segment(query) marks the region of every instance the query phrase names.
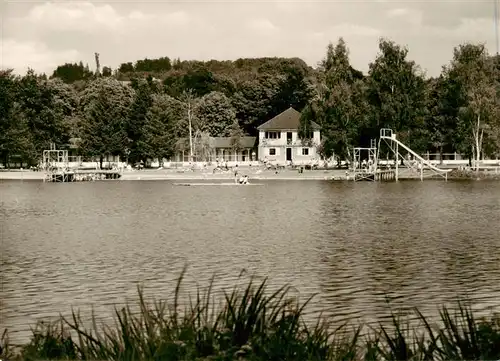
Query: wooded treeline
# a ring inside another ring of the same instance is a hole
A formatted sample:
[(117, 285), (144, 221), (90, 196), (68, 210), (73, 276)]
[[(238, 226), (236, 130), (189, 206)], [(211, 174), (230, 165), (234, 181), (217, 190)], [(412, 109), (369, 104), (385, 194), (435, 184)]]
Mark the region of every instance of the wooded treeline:
[(328, 45), (326, 56), (317, 68), (313, 69), (300, 59), (269, 58), (241, 59), (234, 61), (183, 61), (166, 58), (140, 60), (135, 63), (123, 63), (116, 71), (104, 66), (100, 75), (94, 73), (81, 63), (60, 65), (50, 77), (29, 70), (25, 76), (16, 76), (10, 71), (0, 72), (0, 161), (5, 164), (15, 156), (34, 164), (40, 159), (42, 151), (54, 143), (60, 148), (69, 143), (69, 138), (80, 138), (79, 152), (85, 156), (119, 155), (133, 162), (154, 158), (169, 158), (175, 152), (179, 139), (188, 136), (188, 121), (192, 122), (193, 133), (200, 145), (208, 136), (229, 136), (235, 139), (233, 147), (238, 148), (238, 138), (244, 134), (257, 135), (256, 127), (291, 106), (302, 112), (302, 136), (306, 136), (309, 122), (313, 120), (322, 126), (321, 154), (350, 158), (352, 146), (368, 146), (371, 138), (378, 138), (379, 128), (391, 128), (413, 149), (420, 152), (457, 152), (472, 159), (498, 156), (500, 149), (500, 57), (489, 55), (483, 45), (466, 44), (455, 47), (451, 61), (437, 78), (427, 78), (414, 61), (408, 60), (408, 49), (386, 39), (380, 39), (378, 55), (370, 65), (366, 75), (350, 66), (348, 49), (342, 38), (337, 43)]

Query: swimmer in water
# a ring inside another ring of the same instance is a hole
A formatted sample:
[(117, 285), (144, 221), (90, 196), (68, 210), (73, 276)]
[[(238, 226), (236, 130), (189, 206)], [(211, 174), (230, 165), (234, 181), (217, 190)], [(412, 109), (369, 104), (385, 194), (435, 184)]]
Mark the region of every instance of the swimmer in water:
[(240, 177), (238, 181), (238, 183), (243, 185), (248, 184), (248, 176), (246, 175), (241, 177)]

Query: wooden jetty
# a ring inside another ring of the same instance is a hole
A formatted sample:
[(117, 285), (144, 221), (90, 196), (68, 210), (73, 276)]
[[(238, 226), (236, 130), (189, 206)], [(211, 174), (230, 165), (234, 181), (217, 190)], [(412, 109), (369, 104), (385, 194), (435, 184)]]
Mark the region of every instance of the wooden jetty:
[(396, 181), (396, 175), (395, 170), (388, 169), (390, 170), (377, 169), (376, 171), (372, 171), (356, 172), (353, 173), (352, 177), (354, 181)]
[(68, 150), (60, 150), (56, 149), (53, 143), (50, 150), (44, 150), (42, 167), (45, 172), (44, 182), (67, 182), (90, 181), (102, 180), (119, 179), (121, 176), (121, 170), (116, 169), (110, 170), (73, 168), (69, 166)]
[(77, 169), (73, 170), (64, 170), (50, 171), (46, 173), (45, 181), (50, 182), (74, 182), (89, 181), (106, 180), (119, 179), (121, 176), (121, 172), (116, 170), (82, 170)]
[(246, 184), (232, 183), (214, 183), (200, 182), (196, 182), (194, 183), (173, 183), (174, 186), (261, 186), (264, 184), (260, 183), (250, 183)]
[(390, 169), (386, 170), (380, 170), (380, 169), (373, 175), (375, 176), (375, 180), (380, 181), (395, 181), (396, 179), (396, 174), (395, 170)]

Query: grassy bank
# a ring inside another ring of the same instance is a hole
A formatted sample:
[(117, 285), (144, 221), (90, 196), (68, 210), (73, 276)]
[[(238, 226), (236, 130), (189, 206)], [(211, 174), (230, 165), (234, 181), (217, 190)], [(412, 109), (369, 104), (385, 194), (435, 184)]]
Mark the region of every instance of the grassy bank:
[(304, 323), (303, 312), (308, 303), (300, 304), (288, 295), (288, 288), (284, 287), (271, 294), (266, 291), (266, 281), (256, 285), (251, 282), (245, 287), (226, 293), (222, 303), (215, 303), (210, 287), (204, 292), (198, 291), (188, 306), (181, 311), (179, 305), (179, 292), (182, 279), (181, 275), (170, 302), (147, 302), (140, 288), (136, 312), (129, 306), (115, 310), (115, 326), (98, 325), (94, 318), (91, 327), (85, 327), (75, 311), (70, 318), (61, 317), (57, 323), (40, 323), (33, 330), (31, 340), (28, 344), (14, 348), (8, 341), (8, 333), (4, 332), (1, 343), (0, 359), (15, 360), (81, 359), (94, 360), (331, 360), (500, 360), (500, 318), (493, 316), (487, 319), (476, 319), (468, 306), (459, 303), (458, 311), (452, 312), (443, 307), (440, 311), (440, 326), (434, 325), (415, 309), (420, 325), (411, 329), (406, 322), (394, 315), (391, 327), (381, 325), (369, 328), (361, 326), (347, 325), (332, 329), (326, 320), (320, 317), (314, 327)]
[(481, 170), (478, 172), (474, 170), (467, 170), (455, 169), (449, 173), (449, 179), (468, 180), (484, 179), (487, 180), (500, 180), (500, 175), (499, 168), (496, 168), (488, 170)]

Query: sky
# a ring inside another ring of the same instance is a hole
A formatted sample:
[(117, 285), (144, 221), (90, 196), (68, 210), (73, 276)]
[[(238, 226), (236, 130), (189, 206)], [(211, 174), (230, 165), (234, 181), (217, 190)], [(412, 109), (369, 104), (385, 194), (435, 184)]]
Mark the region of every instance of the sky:
[(266, 0), (245, 1), (241, 0), (151, 1), (38, 1), (0, 0), (1, 42), (0, 66), (14, 69), (16, 73), (24, 74), (29, 67), (36, 71), (51, 74), (56, 67), (67, 62), (83, 62), (95, 69), (94, 53), (99, 52), (101, 66), (118, 67), (120, 63), (141, 59), (167, 56), (171, 58), (206, 60), (233, 60), (244, 57), (300, 57), (313, 67), (325, 56), (327, 44), (343, 37), (349, 47), (351, 63), (356, 68), (365, 72), (377, 56), (379, 38), (384, 37), (409, 48), (409, 59), (416, 61), (429, 76), (436, 76), (451, 59), (454, 47), (465, 42), (485, 43), (490, 53), (496, 52), (493, 0), (446, 1), (442, 0), (399, 1), (365, 0), (338, 1), (328, 0), (319, 1), (305, 0), (298, 1)]

